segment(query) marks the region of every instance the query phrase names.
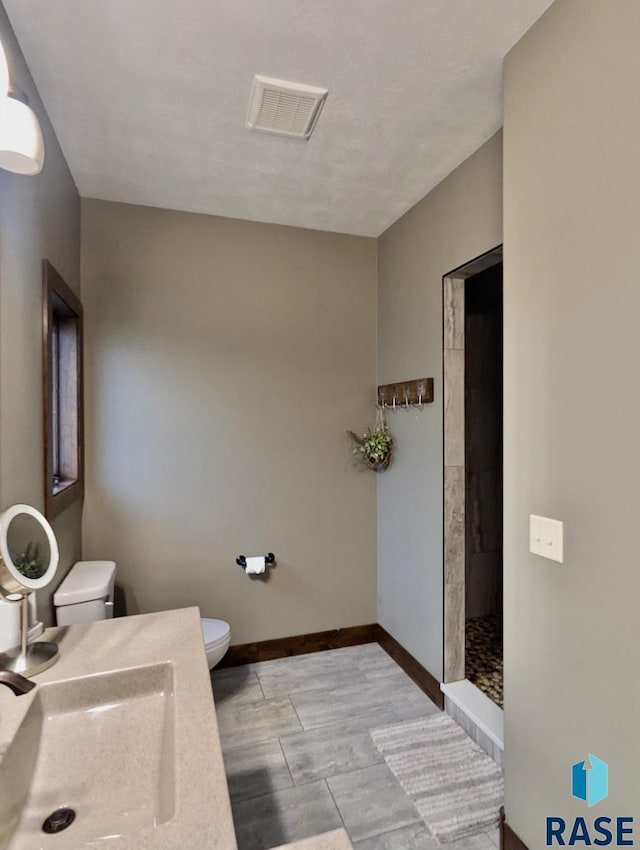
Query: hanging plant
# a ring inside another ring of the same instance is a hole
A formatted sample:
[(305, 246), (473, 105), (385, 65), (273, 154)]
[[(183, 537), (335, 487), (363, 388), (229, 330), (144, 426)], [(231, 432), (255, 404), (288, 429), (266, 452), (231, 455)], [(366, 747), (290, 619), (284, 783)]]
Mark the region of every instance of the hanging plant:
[(383, 410), (377, 406), (376, 421), (374, 427), (369, 429), (361, 436), (352, 431), (347, 431), (354, 444), (353, 451), (360, 461), (369, 468), (376, 471), (382, 470), (388, 467), (391, 461), (393, 443), (393, 439), (389, 433), (385, 420)]

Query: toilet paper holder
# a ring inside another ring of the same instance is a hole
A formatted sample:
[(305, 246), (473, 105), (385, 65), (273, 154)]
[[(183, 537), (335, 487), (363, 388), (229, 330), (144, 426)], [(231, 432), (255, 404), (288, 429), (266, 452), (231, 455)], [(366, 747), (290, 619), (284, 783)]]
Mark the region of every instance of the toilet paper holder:
[[(265, 560), (265, 565), (267, 566), (275, 564), (275, 555), (270, 552), (264, 556)], [(240, 566), (245, 570), (247, 565), (245, 555), (240, 555), (236, 557), (236, 564)]]

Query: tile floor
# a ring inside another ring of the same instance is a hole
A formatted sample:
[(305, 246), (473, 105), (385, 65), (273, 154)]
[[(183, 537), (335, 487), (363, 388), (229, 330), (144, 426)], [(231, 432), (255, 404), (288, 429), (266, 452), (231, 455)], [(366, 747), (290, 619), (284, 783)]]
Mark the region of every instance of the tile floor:
[[(239, 850), (262, 850), (345, 826), (356, 850), (433, 850), (441, 846), (430, 836), (411, 801), (384, 762), (368, 734), (371, 729), (427, 715), (439, 710), (377, 643), (219, 670), (212, 676), (217, 715), (238, 840)], [(498, 831), (447, 845), (448, 850), (494, 850), (498, 845)]]

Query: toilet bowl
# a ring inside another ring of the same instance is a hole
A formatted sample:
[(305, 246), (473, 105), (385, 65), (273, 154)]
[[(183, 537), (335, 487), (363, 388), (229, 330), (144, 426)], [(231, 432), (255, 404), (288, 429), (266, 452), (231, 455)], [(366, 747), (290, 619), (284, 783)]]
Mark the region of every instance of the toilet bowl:
[[(116, 564), (112, 561), (89, 561), (76, 563), (61, 584), (54, 595), (57, 625), (63, 626), (111, 618), (113, 614), (113, 604)], [(230, 625), (219, 619), (201, 618), (201, 627), (209, 669), (213, 669), (222, 659), (230, 646)]]
[(206, 618), (201, 618), (201, 625), (207, 660), (209, 669), (213, 669), (221, 660), (229, 648), (230, 640), (230, 628), (229, 624), (222, 620)]

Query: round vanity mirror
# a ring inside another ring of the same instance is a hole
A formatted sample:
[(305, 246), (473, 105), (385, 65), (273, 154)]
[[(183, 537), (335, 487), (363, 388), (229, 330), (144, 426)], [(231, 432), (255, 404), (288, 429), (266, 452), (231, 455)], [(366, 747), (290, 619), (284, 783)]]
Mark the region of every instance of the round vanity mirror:
[(31, 506), (19, 504), (6, 509), (0, 516), (0, 588), (5, 596), (37, 590), (46, 587), (53, 579), (58, 568), (59, 556), (57, 543), (52, 527), (41, 513)]
[(58, 650), (56, 644), (48, 642), (36, 642), (28, 645), (29, 609), (28, 600), (29, 594), (47, 586), (55, 577), (59, 560), (58, 545), (51, 525), (39, 511), (29, 505), (17, 504), (0, 513), (0, 590), (5, 599), (21, 603), (21, 645), (0, 655), (0, 669), (10, 670), (26, 675), (34, 675), (52, 665), (56, 659)]

